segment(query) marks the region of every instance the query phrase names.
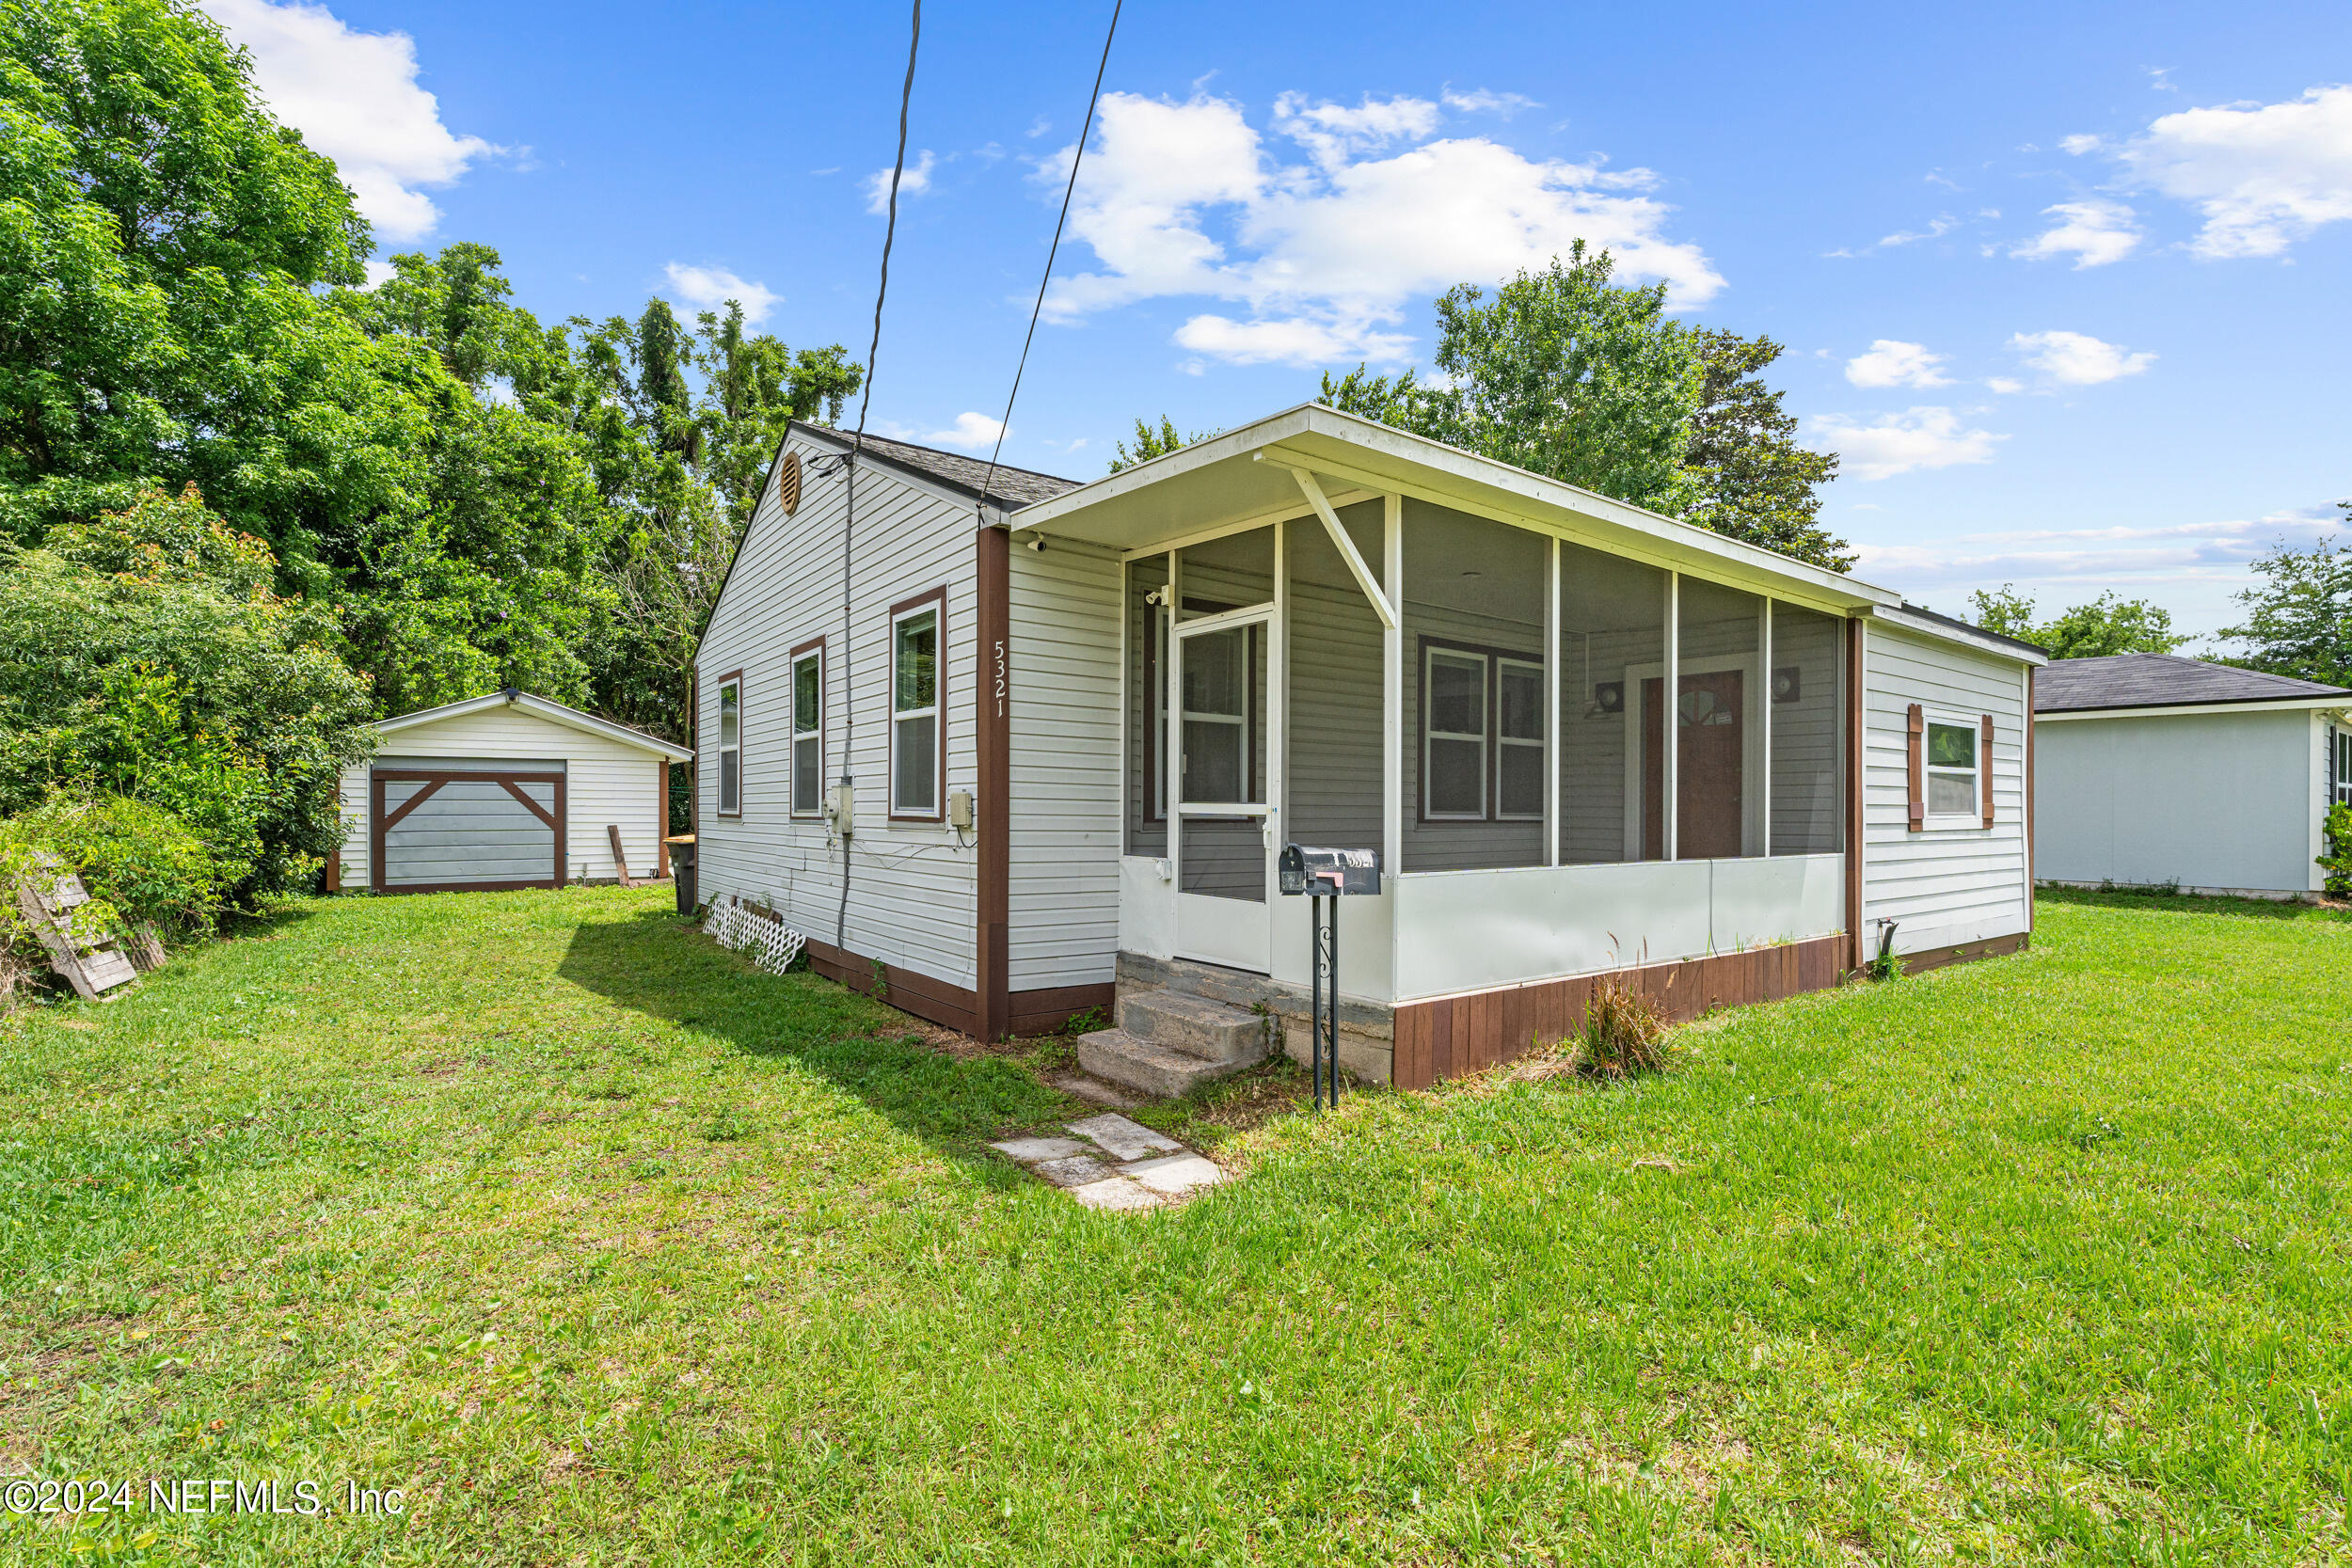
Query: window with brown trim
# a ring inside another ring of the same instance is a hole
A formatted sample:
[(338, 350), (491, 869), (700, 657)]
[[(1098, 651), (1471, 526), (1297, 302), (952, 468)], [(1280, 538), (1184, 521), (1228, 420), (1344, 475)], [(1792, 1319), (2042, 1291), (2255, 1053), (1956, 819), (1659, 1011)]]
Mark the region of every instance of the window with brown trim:
[(1943, 718), (1931, 714), (1926, 718), (1923, 741), (1924, 753), (1926, 818), (1930, 824), (1950, 825), (1963, 817), (1969, 826), (1980, 826), (1981, 770), (1984, 765), (1979, 721)]
[(790, 655), (791, 776), (789, 784), (789, 814), (797, 818), (820, 816), (823, 803), (824, 705), (824, 640), (820, 637), (795, 648)]
[(722, 816), (740, 816), (741, 805), (742, 671), (722, 678), (717, 690), (717, 744), (715, 748), (717, 773), (717, 813)]
[(944, 818), (944, 724), (945, 701), (942, 656), (944, 650), (946, 594), (943, 588), (893, 607), (890, 619), (890, 817), (899, 820), (936, 821)]

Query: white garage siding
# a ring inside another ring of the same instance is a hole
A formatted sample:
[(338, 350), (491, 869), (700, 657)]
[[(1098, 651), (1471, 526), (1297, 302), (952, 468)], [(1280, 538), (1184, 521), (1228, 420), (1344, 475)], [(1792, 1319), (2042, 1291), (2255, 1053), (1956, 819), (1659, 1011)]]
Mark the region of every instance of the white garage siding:
[[(946, 824), (888, 821), (890, 606), (934, 589), (947, 589), (939, 683), (947, 792), (975, 788), (976, 519), (972, 504), (869, 459), (859, 466), (847, 640), (842, 616), (842, 543), (849, 492), (833, 447), (796, 434), (786, 446), (803, 463), (802, 501), (792, 516), (780, 510), (771, 475), (698, 654), (698, 895), (737, 895), (774, 905), (793, 927), (821, 942), (966, 989), (975, 987), (976, 854)], [(847, 925), (841, 925), (841, 861), (821, 819), (793, 819), (789, 811), (790, 649), (819, 637), (825, 638), (824, 784), (830, 789), (844, 771), (845, 690), (854, 706), (854, 734), (847, 768), (856, 787)], [(740, 816), (717, 813), (717, 713), (721, 678), (742, 671)]]
[(1116, 969), (1120, 824), (1120, 563), (1115, 555), (1057, 542), (1041, 553), (1015, 546), (1009, 552), (1009, 988), (1013, 991), (1113, 982)]
[[(1899, 920), (1895, 951), (1912, 953), (2024, 932), (2030, 928), (2026, 854), (2024, 754), (2026, 719), (2024, 667), (2020, 662), (1871, 620), (1865, 622), (1863, 939), (1875, 950), (1879, 917)], [(1916, 702), (1931, 716), (1973, 721), (1992, 715), (1994, 826), (1909, 828), (1909, 706)]]
[[(512, 767), (523, 762), (563, 761), (566, 777), (566, 879), (606, 880), (616, 877), (607, 825), (618, 824), (632, 877), (653, 876), (665, 807), (659, 793), (660, 759), (645, 751), (549, 720), (512, 705), (501, 705), (395, 730), (384, 736), (376, 766), (391, 766), (405, 758), (434, 768)], [(341, 794), (346, 833), (340, 874), (343, 887), (356, 891), (371, 886), (368, 763), (344, 770)]]

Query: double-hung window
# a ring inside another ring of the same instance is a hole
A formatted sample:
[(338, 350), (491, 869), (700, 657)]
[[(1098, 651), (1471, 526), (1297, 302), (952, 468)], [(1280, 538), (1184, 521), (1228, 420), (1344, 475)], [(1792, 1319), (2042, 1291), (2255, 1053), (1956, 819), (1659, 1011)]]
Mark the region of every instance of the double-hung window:
[(823, 647), (821, 639), (794, 651), (791, 660), (791, 713), (792, 734), (790, 812), (794, 816), (818, 816), (822, 811), (823, 777)]
[(2335, 802), (2352, 807), (2352, 730), (2339, 728), (2331, 731), (2335, 748), (2334, 766)]
[(1924, 737), (1927, 814), (1930, 818), (1965, 816), (1973, 822), (1980, 819), (1980, 769), (1983, 760), (1980, 753), (1979, 723), (1928, 719)]
[(717, 735), (717, 813), (723, 816), (740, 815), (741, 756), (741, 677), (740, 673), (723, 678), (718, 690)]
[(1497, 817), (1509, 820), (1541, 820), (1545, 810), (1545, 673), (1541, 664), (1496, 657), (1495, 662), (1497, 691)]
[(1422, 775), (1421, 817), (1429, 821), (1542, 820), (1546, 810), (1546, 674), (1542, 663), (1503, 653), (1429, 641), (1422, 644)]
[(935, 594), (894, 609), (891, 626), (891, 816), (934, 821), (943, 816), (940, 664), (944, 594)]

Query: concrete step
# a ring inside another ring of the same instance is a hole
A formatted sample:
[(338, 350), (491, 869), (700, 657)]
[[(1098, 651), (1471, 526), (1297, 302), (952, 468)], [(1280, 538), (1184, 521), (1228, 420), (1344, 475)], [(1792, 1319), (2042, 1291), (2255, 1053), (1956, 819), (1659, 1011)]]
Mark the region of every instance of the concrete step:
[(1120, 1028), (1081, 1035), (1075, 1044), (1080, 1068), (1093, 1076), (1158, 1098), (1178, 1098), (1197, 1085), (1231, 1074), (1248, 1064), (1245, 1062), (1214, 1062), (1138, 1037)]
[(1260, 1059), (1268, 1050), (1264, 1022), (1254, 1012), (1206, 998), (1163, 990), (1128, 992), (1122, 990), (1117, 1001), (1117, 1026), (1140, 1040), (1215, 1063), (1244, 1064)]

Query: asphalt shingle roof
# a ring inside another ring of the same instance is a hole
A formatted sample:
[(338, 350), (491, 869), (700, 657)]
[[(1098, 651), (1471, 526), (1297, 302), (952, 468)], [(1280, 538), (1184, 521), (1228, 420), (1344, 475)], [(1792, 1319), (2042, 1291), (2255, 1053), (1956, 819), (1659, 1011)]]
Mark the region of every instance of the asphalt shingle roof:
[[(1011, 509), (1046, 500), (1078, 487), (1081, 482), (1000, 465), (990, 482), (988, 462), (868, 434), (862, 440), (866, 455), (917, 472), (977, 499), (987, 481), (989, 499)], [(845, 442), (856, 439), (852, 433), (810, 424), (812, 430)]]
[(2036, 674), (2034, 705), (2039, 713), (2134, 707), (2234, 704), (2341, 694), (2352, 700), (2352, 689), (2169, 655), (2128, 654), (2106, 657), (2055, 660)]

